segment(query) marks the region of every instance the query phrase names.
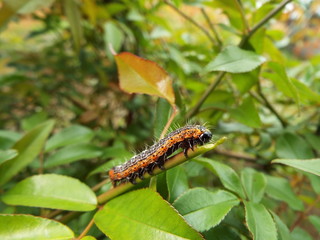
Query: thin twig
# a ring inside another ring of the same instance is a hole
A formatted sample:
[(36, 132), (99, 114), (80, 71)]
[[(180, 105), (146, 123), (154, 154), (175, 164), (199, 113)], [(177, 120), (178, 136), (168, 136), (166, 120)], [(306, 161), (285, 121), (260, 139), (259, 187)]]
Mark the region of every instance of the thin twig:
[(221, 81), (226, 73), (227, 72), (220, 72), (216, 77), (216, 78), (210, 85), (206, 91), (196, 105), (188, 114), (187, 112), (186, 119), (191, 119), (199, 110), (201, 106), (214, 89), (218, 86)]
[(222, 45), (222, 41), (214, 25), (211, 21), (209, 17), (204, 8), (201, 8), (201, 11), (207, 22), (211, 30), (215, 37), (217, 44), (219, 47), (220, 48), (221, 48), (223, 44)]
[(162, 139), (167, 132), (171, 124), (178, 112), (178, 111), (175, 105), (172, 105), (172, 113), (162, 132), (160, 136), (160, 139)]
[(214, 46), (215, 44), (215, 40), (206, 29), (194, 20), (189, 16), (187, 15), (177, 8), (172, 4), (166, 0), (164, 2), (179, 14), (190, 22), (202, 31), (209, 39), (212, 43)]
[[(226, 137), (223, 137), (218, 140), (212, 144), (207, 144), (203, 146), (196, 147), (193, 152), (190, 148), (187, 153), (189, 157), (190, 158), (185, 157), (183, 152), (180, 153), (175, 155), (167, 160), (164, 165), (164, 168), (168, 170), (188, 160), (206, 152), (214, 149), (219, 145), (223, 143), (226, 139)], [(98, 203), (101, 205), (105, 203), (111, 199), (129, 190), (135, 186), (129, 182), (125, 182), (110, 190), (98, 196)], [(153, 175), (155, 175), (159, 174), (163, 172), (160, 168), (156, 167), (153, 171)], [(146, 173), (143, 176), (144, 179), (148, 179), (152, 177), (150, 174)], [(141, 179), (137, 178), (136, 181), (138, 183), (142, 181)]]
[(245, 16), (244, 10), (240, 2), (240, 0), (234, 0), (235, 4), (239, 11), (241, 16), (242, 20), (244, 26), (243, 33), (246, 34), (250, 31), (250, 29), (249, 25)]
[(88, 224), (84, 230), (76, 239), (77, 240), (81, 240), (89, 231), (93, 225), (94, 223), (94, 218), (92, 218), (90, 222)]
[(284, 129), (288, 124), (281, 116), (272, 105), (265, 96), (262, 91), (260, 83), (258, 81), (257, 85), (257, 89), (259, 96), (263, 99), (264, 103), (265, 106), (277, 117), (281, 124)]
[(311, 211), (318, 203), (319, 201), (320, 203), (320, 195), (318, 195), (318, 196), (308, 207), (305, 211), (299, 213), (296, 219), (293, 223), (290, 228), (290, 231), (293, 231), (295, 228), (296, 227), (308, 216), (309, 212), (311, 212)]
[(110, 181), (109, 177), (108, 179), (106, 179), (97, 184), (91, 188), (93, 192), (94, 191), (97, 191), (98, 190), (104, 185), (109, 182), (110, 182)]
[(241, 154), (234, 152), (218, 149), (216, 149), (215, 152), (216, 153), (220, 155), (226, 156), (231, 158), (242, 159), (249, 162), (256, 163), (257, 163), (258, 159), (256, 158), (245, 154)]
[(252, 28), (248, 33), (248, 34), (243, 37), (239, 45), (239, 46), (243, 46), (251, 37), (255, 32), (265, 24), (274, 16), (282, 10), (286, 5), (287, 4), (291, 2), (293, 0), (284, 0), (274, 9), (270, 12), (261, 20), (253, 27)]

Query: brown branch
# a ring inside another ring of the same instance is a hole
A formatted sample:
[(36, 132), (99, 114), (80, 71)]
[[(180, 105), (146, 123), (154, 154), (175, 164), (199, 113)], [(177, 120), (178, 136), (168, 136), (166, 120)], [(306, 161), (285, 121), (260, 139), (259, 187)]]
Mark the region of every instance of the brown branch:
[(320, 195), (318, 195), (318, 196), (308, 207), (305, 211), (299, 213), (296, 219), (293, 223), (290, 228), (290, 231), (293, 231), (295, 228), (296, 227), (306, 218), (311, 211), (318, 203), (319, 201), (320, 203)]
[(254, 157), (250, 156), (246, 154), (241, 154), (234, 152), (218, 149), (216, 149), (215, 152), (216, 153), (220, 155), (226, 156), (231, 158), (242, 159), (248, 161), (248, 162), (257, 163), (258, 159)]

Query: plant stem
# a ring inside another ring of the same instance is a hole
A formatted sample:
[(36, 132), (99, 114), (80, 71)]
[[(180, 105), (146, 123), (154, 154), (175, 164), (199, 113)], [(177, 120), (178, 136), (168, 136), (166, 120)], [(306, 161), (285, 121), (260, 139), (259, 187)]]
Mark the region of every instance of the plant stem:
[(244, 27), (243, 30), (243, 34), (247, 34), (250, 30), (250, 29), (249, 25), (245, 16), (244, 10), (240, 2), (240, 0), (234, 0), (235, 4), (239, 11), (241, 16)]
[(190, 17), (177, 8), (172, 4), (166, 0), (164, 2), (174, 10), (180, 15), (186, 19), (202, 31), (209, 39), (212, 43), (214, 46), (215, 44), (215, 40), (206, 29)]
[(88, 224), (84, 230), (76, 239), (77, 240), (81, 240), (89, 231), (93, 225), (94, 223), (94, 218), (92, 218), (90, 222)]
[(318, 196), (308, 207), (305, 211), (299, 213), (298, 217), (296, 219), (292, 225), (291, 224), (290, 231), (293, 231), (295, 227), (297, 227), (305, 218), (318, 203), (319, 201), (320, 203), (320, 195), (318, 195)]
[[(165, 162), (164, 167), (167, 170), (172, 168), (188, 160), (206, 152), (212, 150), (222, 143), (226, 140), (226, 136), (219, 139), (219, 140), (212, 144), (207, 144), (203, 146), (196, 147), (193, 152), (190, 148), (188, 151), (188, 158), (185, 158), (183, 152), (180, 153), (170, 158)], [(134, 187), (135, 185), (131, 184), (130, 182), (126, 182), (121, 184), (116, 187), (111, 189), (108, 191), (98, 196), (98, 201), (99, 205), (101, 205)], [(163, 172), (160, 168), (156, 167), (153, 172), (153, 175), (157, 175)], [(143, 175), (144, 179), (148, 179), (152, 177), (152, 176), (147, 173)], [(138, 183), (144, 180), (142, 180), (138, 178), (136, 181)]]
[(201, 11), (207, 22), (216, 39), (217, 44), (219, 47), (220, 49), (222, 46), (222, 42), (220, 37), (214, 26), (215, 25), (211, 22), (209, 17), (204, 8), (201, 8)]
[(172, 109), (173, 111), (170, 117), (163, 130), (160, 136), (160, 139), (162, 139), (167, 132), (173, 120), (177, 114), (178, 113), (177, 109), (175, 105), (172, 105)]
[(288, 124), (281, 116), (272, 105), (265, 96), (262, 91), (260, 83), (258, 81), (257, 87), (259, 96), (263, 99), (264, 103), (265, 106), (277, 117), (281, 124), (284, 129)]
[(216, 78), (210, 85), (206, 91), (196, 105), (192, 110), (187, 113), (186, 117), (187, 119), (191, 119), (200, 109), (201, 106), (214, 89), (218, 86), (221, 81), (226, 73), (227, 72), (220, 72), (216, 77)]
[[(226, 141), (227, 137), (222, 137), (215, 142), (211, 144), (207, 144), (203, 146), (195, 147), (193, 152), (190, 148), (187, 153), (190, 158), (186, 158), (182, 152), (170, 158), (165, 162), (164, 166), (166, 170), (170, 169), (188, 160), (206, 152), (215, 149), (219, 145)], [(98, 205), (103, 205), (108, 201), (135, 187), (136, 186), (128, 182), (118, 185), (117, 187), (113, 188), (102, 194), (97, 197), (98, 201)], [(62, 223), (66, 223), (70, 221), (83, 213), (84, 212), (70, 212), (65, 215), (59, 220)], [(153, 172), (153, 175), (157, 175), (164, 171), (156, 167)], [(145, 172), (144, 178), (147, 179), (153, 177)], [(140, 178), (135, 181), (138, 183), (142, 181)]]
[(283, 9), (286, 5), (287, 4), (293, 0), (284, 0), (275, 8), (271, 11), (261, 20), (253, 27), (252, 28), (248, 33), (248, 34), (243, 37), (239, 45), (240, 47), (244, 45), (256, 31), (269, 21), (269, 20)]

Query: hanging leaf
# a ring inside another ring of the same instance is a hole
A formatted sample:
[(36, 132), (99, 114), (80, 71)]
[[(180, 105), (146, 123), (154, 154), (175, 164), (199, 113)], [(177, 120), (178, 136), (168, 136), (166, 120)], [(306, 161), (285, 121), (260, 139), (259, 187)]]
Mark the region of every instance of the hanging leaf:
[(172, 86), (172, 80), (168, 74), (156, 63), (139, 57), (127, 52), (124, 52), (119, 54), (115, 55), (116, 62), (118, 67), (120, 86), (123, 90), (129, 93), (142, 93), (151, 95), (155, 95), (166, 99), (171, 105), (175, 105), (175, 101), (174, 92)]

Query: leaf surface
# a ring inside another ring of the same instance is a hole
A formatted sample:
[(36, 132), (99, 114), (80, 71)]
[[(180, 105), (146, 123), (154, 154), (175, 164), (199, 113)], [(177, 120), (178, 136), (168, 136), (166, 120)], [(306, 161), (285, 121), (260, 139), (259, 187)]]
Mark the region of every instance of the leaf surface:
[(279, 163), (287, 165), (304, 171), (307, 172), (320, 176), (320, 159), (308, 159), (304, 160), (296, 159), (276, 159), (271, 162), (273, 163)]
[(215, 192), (211, 192), (203, 188), (195, 188), (186, 192), (177, 199), (173, 204), (173, 205), (186, 220), (190, 225), (200, 232), (208, 230), (213, 227), (220, 223), (231, 209), (239, 203), (239, 201), (236, 196), (229, 192), (221, 190)]
[(253, 235), (253, 239), (258, 240), (277, 240), (277, 232), (275, 224), (271, 215), (266, 208), (262, 205), (263, 204), (244, 201), (246, 214), (246, 221), (248, 228), (252, 234)]
[(157, 239), (158, 240), (184, 240), (188, 239), (193, 240), (203, 239), (200, 234), (190, 227), (185, 221), (167, 202), (163, 200), (159, 194), (149, 189), (140, 189), (142, 190), (133, 191), (116, 198), (106, 203), (103, 209), (101, 210), (95, 215), (94, 220), (99, 229), (107, 235), (111, 240), (121, 240), (125, 239), (130, 240), (138, 239), (151, 240)]
[(170, 77), (159, 65), (154, 62), (139, 57), (127, 52), (124, 52), (116, 55), (115, 54), (116, 64), (117, 62), (120, 83), (120, 87), (125, 91), (129, 93), (142, 93), (151, 95), (155, 95), (166, 99), (173, 106), (175, 101), (174, 92), (172, 86), (172, 81)]
[(43, 166), (47, 168), (52, 167), (58, 166), (60, 165), (69, 163), (80, 160), (87, 159), (95, 158), (101, 156), (103, 152), (100, 148), (90, 143), (81, 143), (79, 144), (71, 145), (63, 148), (56, 152), (54, 154), (47, 158)]
[(4, 215), (0, 215), (0, 240), (19, 240), (23, 239), (42, 240), (44, 239), (49, 240), (62, 240), (73, 239), (74, 235), (70, 228), (56, 221), (50, 220), (45, 218), (28, 215)]
[(223, 71), (233, 73), (240, 73), (249, 72), (256, 68), (267, 60), (264, 57), (255, 53), (256, 52), (244, 50), (236, 46), (230, 46), (221, 51), (216, 58), (207, 65), (204, 69), (205, 73), (213, 71)]
[(2, 199), (6, 204), (38, 207), (60, 209), (74, 211), (88, 211), (96, 209), (97, 200), (95, 195), (88, 186), (76, 179), (60, 175), (52, 174), (45, 174), (43, 175), (38, 175), (27, 178), (17, 184), (11, 189), (3, 195)]
[(279, 158), (298, 159), (306, 159), (313, 158), (314, 156), (312, 149), (312, 147), (302, 138), (294, 134), (290, 133), (284, 133), (277, 138), (276, 143), (276, 153)]
[(265, 177), (262, 173), (256, 171), (251, 168), (246, 168), (242, 170), (241, 174), (241, 178), (242, 184), (249, 199), (250, 200), (256, 203), (259, 203), (264, 195), (264, 194), (266, 187), (267, 181)]
[(288, 180), (283, 178), (270, 176), (267, 176), (267, 185), (266, 192), (269, 196), (273, 198), (281, 201), (285, 201), (292, 209), (297, 210), (303, 210), (304, 208), (303, 202), (296, 196), (292, 189)]
[(47, 142), (45, 147), (45, 151), (49, 151), (57, 148), (73, 144), (85, 142), (89, 142), (92, 138), (94, 134), (92, 130), (86, 127), (79, 125), (73, 125), (69, 127), (62, 130), (51, 137)]
[(226, 165), (216, 161), (201, 157), (197, 157), (199, 158), (193, 160), (201, 164), (217, 175), (220, 179), (224, 187), (238, 194), (241, 198), (245, 199), (245, 194), (239, 177), (235, 171), (233, 169)]
[(19, 155), (9, 161), (7, 161), (0, 166), (0, 185), (4, 184), (22, 169), (35, 159), (35, 158), (41, 151), (48, 136), (52, 129), (54, 125), (53, 119), (39, 125), (24, 135), (12, 148), (18, 151)]

